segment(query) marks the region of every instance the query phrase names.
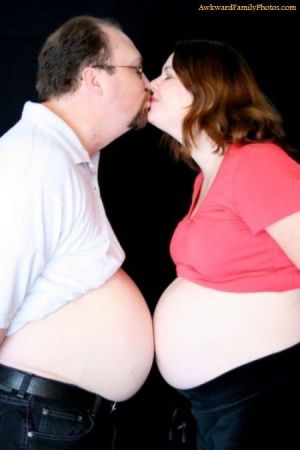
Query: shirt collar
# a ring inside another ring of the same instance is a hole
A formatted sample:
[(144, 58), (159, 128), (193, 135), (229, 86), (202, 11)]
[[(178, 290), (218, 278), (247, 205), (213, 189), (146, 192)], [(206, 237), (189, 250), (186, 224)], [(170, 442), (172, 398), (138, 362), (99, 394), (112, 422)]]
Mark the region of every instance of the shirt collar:
[(67, 154), (68, 154), (74, 164), (87, 164), (92, 172), (96, 173), (98, 169), (98, 165), (100, 153), (99, 151), (91, 158), (88, 153), (82, 145), (78, 137), (70, 126), (56, 114), (42, 104), (29, 101), (25, 103), (22, 114), (22, 120), (29, 121), (46, 130), (48, 134), (59, 140)]

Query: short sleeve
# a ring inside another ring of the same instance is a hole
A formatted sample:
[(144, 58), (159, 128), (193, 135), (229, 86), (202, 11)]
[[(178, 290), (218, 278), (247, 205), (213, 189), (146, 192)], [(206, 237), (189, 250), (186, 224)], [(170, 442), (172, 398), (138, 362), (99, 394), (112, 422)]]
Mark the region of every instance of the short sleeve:
[(233, 195), (237, 212), (253, 233), (255, 234), (264, 229), (271, 224), (300, 210), (300, 165), (286, 154), (281, 148), (273, 144), (251, 144), (241, 149), (243, 153), (235, 170), (233, 186)]

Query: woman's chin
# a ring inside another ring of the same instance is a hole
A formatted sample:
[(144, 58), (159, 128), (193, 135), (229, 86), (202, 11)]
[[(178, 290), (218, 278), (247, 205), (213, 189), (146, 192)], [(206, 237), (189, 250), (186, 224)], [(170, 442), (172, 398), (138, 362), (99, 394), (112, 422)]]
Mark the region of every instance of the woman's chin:
[(165, 131), (165, 130), (162, 123), (161, 123), (157, 117), (155, 117), (155, 114), (151, 113), (151, 109), (148, 113), (148, 123), (149, 123), (159, 129), (163, 131)]

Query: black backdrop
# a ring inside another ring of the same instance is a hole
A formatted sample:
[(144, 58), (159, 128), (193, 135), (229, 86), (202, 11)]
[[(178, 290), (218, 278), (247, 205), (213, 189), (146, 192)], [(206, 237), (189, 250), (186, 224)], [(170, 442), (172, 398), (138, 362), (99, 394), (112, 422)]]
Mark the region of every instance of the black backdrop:
[[(197, 10), (200, 5), (230, 5), (230, 0), (62, 0), (12, 0), (0, 6), (0, 135), (18, 120), (25, 100), (36, 100), (35, 88), (36, 56), (46, 36), (67, 19), (75, 15), (86, 14), (116, 18), (143, 54), (145, 71), (150, 79), (159, 73), (162, 63), (171, 52), (175, 41), (181, 38), (193, 38), (198, 37), (225, 41), (235, 46), (246, 58), (252, 67), (262, 88), (275, 104), (283, 116), (290, 143), (299, 148), (298, 119), (299, 89), (299, 69), (296, 62), (299, 57), (299, 11), (244, 11), (205, 12)], [(188, 168), (171, 160), (166, 149), (159, 147), (160, 132), (148, 125), (145, 130), (129, 133), (102, 151), (99, 180), (106, 210), (116, 232), (127, 254), (125, 268), (143, 292), (152, 312), (160, 295), (175, 274), (168, 252), (168, 243), (175, 224), (187, 208), (194, 174)], [(194, 448), (192, 443), (182, 447), (168, 442), (168, 425), (175, 408), (181, 405), (181, 397), (161, 380), (155, 366), (147, 383), (133, 399), (120, 406), (119, 421), (122, 450), (136, 448), (145, 449)], [(297, 5), (298, 0), (258, 0), (263, 5)], [(256, 5), (255, 1), (231, 0), (238, 5)]]

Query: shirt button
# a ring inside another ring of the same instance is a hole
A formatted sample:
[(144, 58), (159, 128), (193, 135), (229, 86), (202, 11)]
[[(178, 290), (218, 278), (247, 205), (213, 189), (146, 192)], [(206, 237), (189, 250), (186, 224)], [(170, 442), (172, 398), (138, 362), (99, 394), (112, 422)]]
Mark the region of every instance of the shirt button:
[(32, 438), (33, 436), (33, 432), (31, 431), (30, 430), (27, 434), (28, 438)]

